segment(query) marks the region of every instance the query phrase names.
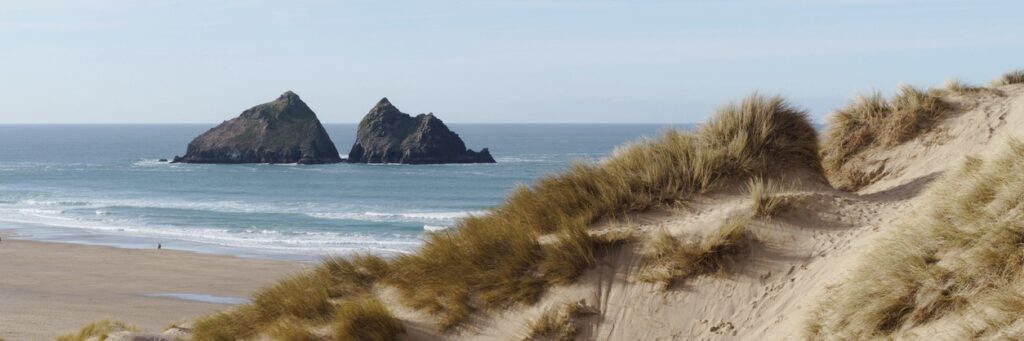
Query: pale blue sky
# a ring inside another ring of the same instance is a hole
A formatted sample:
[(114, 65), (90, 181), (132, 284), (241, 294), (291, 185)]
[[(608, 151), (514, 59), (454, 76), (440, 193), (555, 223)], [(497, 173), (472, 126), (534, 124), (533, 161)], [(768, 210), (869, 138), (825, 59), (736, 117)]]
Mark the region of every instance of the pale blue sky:
[(356, 122), (383, 95), (409, 114), (432, 111), (448, 122), (611, 122), (682, 123), (703, 121), (715, 107), (753, 91), (783, 95), (811, 112), (818, 122), (857, 93), (878, 89), (889, 93), (902, 82), (927, 87), (953, 77), (980, 84), (1016, 68), (1024, 68), (1024, 1), (944, 0), (790, 1), (697, 0), (685, 1), (519, 0), (431, 1), (230, 1), (0, 0), (0, 123), (167, 123), (218, 122), (293, 89), (327, 122)]

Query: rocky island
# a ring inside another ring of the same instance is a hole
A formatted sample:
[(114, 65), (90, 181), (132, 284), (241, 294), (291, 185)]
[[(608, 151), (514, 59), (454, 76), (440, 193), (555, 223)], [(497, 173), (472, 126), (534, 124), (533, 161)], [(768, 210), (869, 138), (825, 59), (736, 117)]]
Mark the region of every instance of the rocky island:
[(273, 101), (255, 106), (242, 112), (240, 116), (226, 121), (197, 137), (190, 143), (184, 156), (174, 158), (173, 162), (190, 163), (288, 163), (311, 164), (336, 163), (342, 161), (335, 145), (330, 138), (315, 114), (295, 93), (288, 91)]
[(353, 163), (392, 163), (415, 164), (476, 163), (496, 163), (486, 147), (478, 152), (466, 148), (464, 141), (432, 113), (418, 115), (414, 117), (402, 112), (390, 103), (387, 98), (382, 98), (366, 115), (359, 124), (355, 142), (346, 161)]

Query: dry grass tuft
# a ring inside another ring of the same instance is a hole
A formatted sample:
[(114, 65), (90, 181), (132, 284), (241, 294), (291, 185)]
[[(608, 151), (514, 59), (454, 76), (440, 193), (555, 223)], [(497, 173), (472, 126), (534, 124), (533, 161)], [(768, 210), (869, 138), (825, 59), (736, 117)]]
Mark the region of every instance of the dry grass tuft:
[(258, 321), (256, 312), (252, 305), (245, 305), (233, 309), (216, 313), (197, 319), (192, 332), (192, 339), (197, 340), (223, 341), (242, 340), (247, 339), (259, 333), (264, 326)]
[(1016, 70), (1005, 74), (998, 79), (992, 81), (992, 86), (1001, 86), (1015, 84), (1019, 84), (1024, 83), (1024, 70)]
[(780, 194), (788, 190), (777, 183), (767, 181), (760, 177), (756, 177), (748, 180), (747, 185), (748, 190), (751, 196), (752, 203), (751, 210), (754, 216), (770, 219), (793, 208), (797, 203), (797, 197)]
[(961, 94), (977, 93), (987, 91), (991, 89), (981, 86), (977, 86), (966, 83), (958, 79), (951, 79), (947, 80), (943, 88), (947, 91), (954, 93)]
[(970, 158), (959, 171), (951, 172), (932, 187), (923, 199), (924, 205), (900, 225), (900, 229), (871, 252), (848, 280), (835, 289), (822, 304), (814, 321), (809, 321), (807, 329), (812, 339), (828, 340), (897, 337), (914, 329), (947, 316), (971, 337), (1001, 339), (1009, 325), (1024, 323), (1024, 266), (1024, 187), (1024, 144), (1014, 141), (1006, 154), (991, 162)]
[(92, 338), (101, 341), (106, 339), (110, 333), (125, 331), (135, 331), (135, 328), (128, 326), (121, 322), (105, 319), (99, 321), (93, 322), (83, 327), (77, 333), (60, 336), (55, 339), (57, 341), (84, 341)]
[(374, 283), (389, 274), (389, 264), (379, 257), (366, 255), (355, 255), (349, 259), (335, 258), (327, 258), (314, 270), (298, 274), (280, 281), (254, 294), (252, 303), (228, 311), (217, 313), (197, 320), (193, 333), (194, 338), (204, 340), (229, 340), (242, 339), (260, 335), (291, 335), (297, 337), (304, 335), (299, 328), (292, 326), (298, 324), (312, 326), (325, 324), (334, 319), (335, 306), (340, 302), (367, 294)]
[(269, 339), (279, 341), (308, 341), (321, 340), (322, 338), (311, 331), (311, 326), (302, 320), (291, 317), (285, 317), (278, 320), (266, 327), (264, 333)]
[(563, 230), (556, 233), (557, 238), (555, 242), (543, 246), (545, 256), (538, 266), (542, 278), (551, 283), (558, 285), (570, 284), (587, 269), (595, 265), (599, 256), (623, 244), (632, 239), (632, 235), (628, 232), (614, 232), (596, 236), (588, 233), (585, 226), (580, 224)]
[(542, 274), (542, 277), (555, 284), (570, 284), (586, 269), (596, 264), (597, 242), (586, 230), (586, 226), (578, 225), (558, 232), (556, 241), (543, 247), (545, 256), (539, 265), (539, 269)]
[(339, 306), (334, 314), (334, 320), (332, 324), (334, 335), (334, 340), (343, 341), (384, 341), (397, 339), (398, 335), (404, 333), (405, 329), (401, 321), (394, 317), (388, 309), (375, 297), (370, 294), (365, 296), (349, 300)]
[(749, 218), (745, 216), (735, 216), (727, 220), (725, 224), (697, 241), (685, 241), (671, 235), (664, 230), (658, 233), (655, 238), (649, 241), (648, 247), (651, 251), (645, 258), (645, 263), (639, 280), (660, 284), (666, 289), (671, 287), (680, 281), (696, 276), (724, 271), (727, 262), (748, 249), (749, 245), (755, 238), (748, 231)]
[(460, 222), (461, 228), (429, 235), (425, 243), (416, 254), (400, 256), (394, 260), (392, 267), (398, 269), (388, 282), (401, 289), (401, 298), (405, 304), (440, 316), (440, 328), (445, 329), (453, 327), (466, 318), (476, 308), (470, 304), (471, 299), (486, 307), (503, 307), (515, 302), (533, 302), (541, 293), (544, 283), (542, 279), (534, 275), (537, 265), (543, 256), (543, 250), (535, 233), (529, 230), (516, 230), (500, 224), (485, 224), (481, 217), (472, 217)]
[(268, 323), (282, 317), (293, 317), (303, 319), (321, 319), (329, 314), (332, 306), (330, 301), (332, 284), (327, 277), (318, 272), (311, 272), (297, 275), (281, 280), (271, 287), (261, 290), (254, 295), (253, 306), (259, 320)]
[(846, 107), (836, 112), (832, 118), (822, 148), (822, 164), (829, 179), (836, 188), (847, 190), (856, 190), (874, 181), (875, 175), (867, 173), (849, 162), (858, 154), (875, 147), (892, 147), (908, 141), (933, 127), (948, 109), (949, 105), (933, 94), (908, 86), (903, 86), (891, 100), (887, 100), (878, 92), (858, 97)]
[(581, 301), (563, 304), (552, 307), (541, 314), (538, 319), (529, 325), (530, 335), (523, 340), (546, 340), (569, 341), (574, 340), (579, 331), (576, 320), (583, 317), (599, 313), (595, 308), (587, 306), (584, 301)]

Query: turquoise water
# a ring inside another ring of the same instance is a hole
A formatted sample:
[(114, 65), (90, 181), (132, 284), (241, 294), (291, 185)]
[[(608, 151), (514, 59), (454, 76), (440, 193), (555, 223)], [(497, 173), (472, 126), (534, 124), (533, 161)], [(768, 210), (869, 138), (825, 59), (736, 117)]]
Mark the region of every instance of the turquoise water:
[[(655, 136), (667, 126), (655, 125), (450, 125), (473, 148), (489, 147), (499, 163), (472, 165), (203, 165), (158, 163), (158, 159), (183, 154), (187, 143), (210, 125), (0, 125), (0, 230), (17, 238), (153, 249), (159, 243), (166, 248), (254, 257), (310, 259), (329, 254), (364, 251), (388, 254), (407, 252), (417, 247), (426, 231), (446, 228), (463, 215), (482, 212), (499, 203), (511, 188), (563, 168), (573, 160), (596, 160), (608, 155), (618, 145), (646, 136)], [(354, 138), (355, 126), (349, 123), (326, 126), (341, 154), (346, 154)]]

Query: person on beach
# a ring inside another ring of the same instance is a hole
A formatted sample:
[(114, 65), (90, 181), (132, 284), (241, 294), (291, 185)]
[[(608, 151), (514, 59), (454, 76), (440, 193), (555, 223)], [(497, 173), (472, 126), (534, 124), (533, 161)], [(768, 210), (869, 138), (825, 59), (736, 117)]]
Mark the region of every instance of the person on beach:
[(158, 247), (157, 248), (158, 250), (162, 249), (162, 244), (160, 243), (158, 243)]

